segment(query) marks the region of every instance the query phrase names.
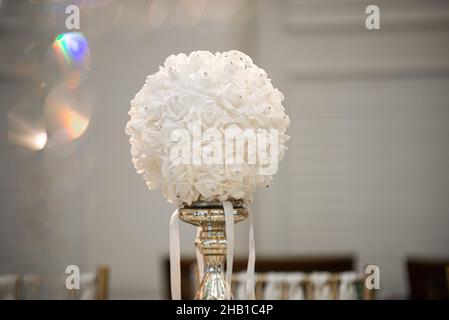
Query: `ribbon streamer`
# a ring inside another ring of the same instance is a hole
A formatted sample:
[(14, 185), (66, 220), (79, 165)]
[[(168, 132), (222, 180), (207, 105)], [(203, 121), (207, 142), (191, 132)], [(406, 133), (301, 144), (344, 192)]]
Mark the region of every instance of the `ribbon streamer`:
[(355, 282), (357, 278), (357, 273), (356, 273), (352, 271), (347, 271), (349, 272), (342, 272), (339, 277), (340, 278), (339, 295), (339, 299), (342, 300), (357, 300), (357, 290), (355, 286)]
[(196, 248), (195, 252), (196, 254), (196, 258), (198, 270), (199, 281), (201, 281), (204, 273), (204, 259), (201, 253), (200, 249), (198, 245), (199, 243), (199, 239), (202, 231), (202, 227), (199, 226), (197, 229), (196, 240)]
[(254, 226), (253, 217), (251, 211), (248, 207), (249, 229), (249, 251), (247, 267), (247, 284), (246, 288), (247, 294), (247, 299), (251, 300), (255, 300), (255, 284), (254, 280), (255, 274), (254, 276), (255, 268), (255, 247), (254, 230)]
[(170, 220), (169, 231), (169, 240), (170, 262), (170, 278), (171, 292), (172, 300), (181, 300), (181, 279), (180, 256), (180, 244), (179, 227), (178, 210), (176, 209), (173, 213)]
[(229, 201), (222, 201), (223, 206), (225, 215), (225, 228), (227, 243), (226, 266), (226, 281), (227, 285), (226, 290), (226, 299), (229, 300), (231, 299), (231, 286), (233, 266), (234, 246), (234, 211), (232, 203)]

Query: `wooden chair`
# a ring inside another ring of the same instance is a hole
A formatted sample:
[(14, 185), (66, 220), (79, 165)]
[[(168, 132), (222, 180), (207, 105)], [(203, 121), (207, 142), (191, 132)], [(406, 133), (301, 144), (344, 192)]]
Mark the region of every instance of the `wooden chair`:
[(97, 285), (97, 289), (98, 287), (96, 298), (98, 300), (105, 300), (109, 299), (110, 283), (110, 268), (107, 266), (100, 266), (97, 270), (97, 279), (96, 277)]
[[(75, 290), (70, 290), (73, 294), (72, 299), (91, 300), (107, 300), (109, 296), (109, 283), (110, 271), (109, 267), (105, 266), (99, 266), (95, 273), (89, 273), (81, 274), (81, 282), (80, 287), (81, 291)], [(84, 286), (84, 292), (82, 291)], [(88, 292), (86, 288), (90, 290)]]
[[(372, 300), (374, 297), (374, 291), (367, 288), (366, 289), (365, 282), (367, 276), (363, 274), (358, 274), (351, 283), (345, 283), (345, 285), (349, 284), (353, 289), (356, 296), (354, 299), (359, 300)], [(325, 298), (331, 300), (339, 300), (343, 298), (340, 295), (340, 287), (342, 284), (342, 277), (343, 273), (326, 273), (327, 280), (323, 285), (327, 287), (329, 295)], [(312, 278), (314, 273), (302, 274), (301, 280), (294, 283), (295, 287), (298, 286), (303, 289), (303, 300), (313, 300), (317, 299), (316, 291), (318, 290)], [(294, 272), (288, 272), (286, 273), (279, 273), (278, 285), (281, 290), (279, 290), (277, 299), (282, 300), (290, 300), (295, 298), (289, 296), (289, 289), (292, 284), (288, 278), (296, 273)], [(264, 300), (264, 291), (270, 279), (270, 273), (257, 273), (255, 279), (256, 299), (260, 300)], [(240, 280), (244, 280), (242, 284), (244, 287), (245, 283), (245, 274), (233, 275), (233, 288), (234, 296), (237, 297), (236, 290)]]
[(20, 278), (18, 275), (10, 274), (3, 274), (5, 275), (0, 275), (0, 300), (15, 300), (18, 298), (19, 294), (20, 282)]
[(418, 258), (412, 257), (407, 259), (407, 267), (409, 284), (410, 296), (411, 299), (427, 300), (434, 300), (449, 299), (449, 287), (448, 272), (449, 260), (445, 259), (440, 259)]
[[(448, 291), (449, 291), (449, 265), (447, 266), (446, 267), (446, 280)], [(449, 294), (449, 292), (447, 293)]]
[(80, 290), (68, 290), (65, 286), (66, 275), (63, 274), (59, 275), (0, 275), (0, 299), (13, 299), (17, 300), (32, 299), (68, 299), (72, 300), (85, 299), (107, 300), (109, 296), (110, 269), (106, 266), (101, 266), (94, 272), (83, 272), (80, 276)]
[(81, 274), (80, 285), (80, 290), (69, 290), (70, 295), (69, 299), (76, 300), (107, 300), (109, 297), (109, 286), (110, 270), (108, 266), (99, 266), (95, 272), (86, 272)]

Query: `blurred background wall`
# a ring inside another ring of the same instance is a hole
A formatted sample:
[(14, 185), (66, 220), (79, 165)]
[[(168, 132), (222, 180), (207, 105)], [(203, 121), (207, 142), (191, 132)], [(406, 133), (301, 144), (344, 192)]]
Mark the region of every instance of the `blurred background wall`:
[[(273, 82), (286, 96), (285, 107), (292, 120), (289, 149), (272, 186), (257, 193), (254, 205), (257, 255), (268, 257), (320, 254), (354, 253), (358, 258), (358, 270), (370, 262), (381, 268), (381, 297), (405, 296), (407, 292), (404, 258), (410, 255), (449, 256), (449, 4), (444, 1), (318, 1), (218, 0), (190, 1), (7, 1), (0, 2), (0, 273), (63, 273), (67, 265), (76, 264), (82, 269), (93, 269), (99, 264), (110, 264), (112, 273), (112, 298), (164, 298), (163, 259), (168, 253), (168, 220), (173, 209), (158, 192), (149, 192), (131, 165), (127, 137), (124, 133), (130, 101), (143, 84), (145, 77), (155, 72), (169, 54), (197, 50), (223, 51), (235, 49), (246, 53), (272, 77)], [(81, 30), (88, 42), (92, 62), (83, 79), (69, 89), (56, 80), (57, 65), (49, 56), (54, 38), (65, 31), (65, 8), (70, 2), (81, 5)], [(62, 105), (76, 121), (74, 134), (57, 141), (58, 126), (74, 124), (52, 120)], [(381, 12), (381, 30), (365, 29), (365, 7), (370, 4), (379, 5)], [(182, 225), (183, 254), (193, 256), (194, 229)], [(237, 226), (237, 254), (246, 255), (246, 224)], [(19, 133), (31, 137), (27, 143), (14, 138)]]

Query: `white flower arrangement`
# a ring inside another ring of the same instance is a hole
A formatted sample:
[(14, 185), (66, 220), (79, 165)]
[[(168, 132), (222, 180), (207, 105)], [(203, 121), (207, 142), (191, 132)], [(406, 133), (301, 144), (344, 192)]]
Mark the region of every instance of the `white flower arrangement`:
[[(143, 87), (131, 102), (130, 119), (126, 126), (126, 132), (130, 137), (132, 161), (137, 172), (142, 175), (149, 189), (160, 189), (167, 200), (179, 206), (184, 203), (190, 204), (194, 201), (222, 201), (236, 199), (251, 200), (256, 187), (260, 185), (268, 186), (272, 180), (274, 172), (265, 173), (261, 170), (266, 164), (261, 155), (267, 146), (248, 138), (243, 140), (245, 149), (254, 153), (242, 157), (244, 161), (228, 161), (229, 155), (224, 149), (235, 153), (238, 149), (223, 147), (209, 135), (207, 139), (203, 134), (195, 143), (195, 124), (202, 131), (212, 130), (224, 134), (230, 130), (253, 131), (258, 133), (257, 138), (264, 132), (277, 133), (270, 143), (277, 148), (270, 148), (268, 157), (277, 164), (282, 158), (286, 148), (285, 144), (289, 137), (285, 133), (291, 122), (282, 105), (283, 94), (272, 85), (264, 70), (256, 66), (248, 56), (238, 51), (232, 51), (214, 54), (206, 51), (197, 51), (188, 54), (170, 55), (156, 74), (148, 76)], [(189, 160), (199, 155), (200, 160), (211, 154), (224, 161), (191, 161), (177, 161), (172, 157), (175, 150), (186, 152)], [(187, 132), (187, 139), (175, 140), (173, 132)], [(257, 158), (255, 162), (247, 160)]]

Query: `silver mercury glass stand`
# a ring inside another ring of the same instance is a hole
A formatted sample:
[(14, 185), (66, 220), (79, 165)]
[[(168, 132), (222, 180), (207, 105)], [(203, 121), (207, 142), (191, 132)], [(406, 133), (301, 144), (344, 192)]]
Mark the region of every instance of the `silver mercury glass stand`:
[[(222, 202), (195, 202), (190, 205), (185, 205), (179, 209), (179, 218), (185, 222), (202, 228), (199, 238), (195, 242), (195, 246), (197, 246), (204, 258), (204, 274), (197, 292), (195, 296), (196, 300), (225, 300), (225, 296), (227, 285), (224, 273), (224, 265), (226, 257), (227, 245), (225, 226), (225, 216)], [(241, 200), (232, 201), (234, 209), (234, 224), (242, 221), (248, 217), (248, 211), (245, 203)]]

